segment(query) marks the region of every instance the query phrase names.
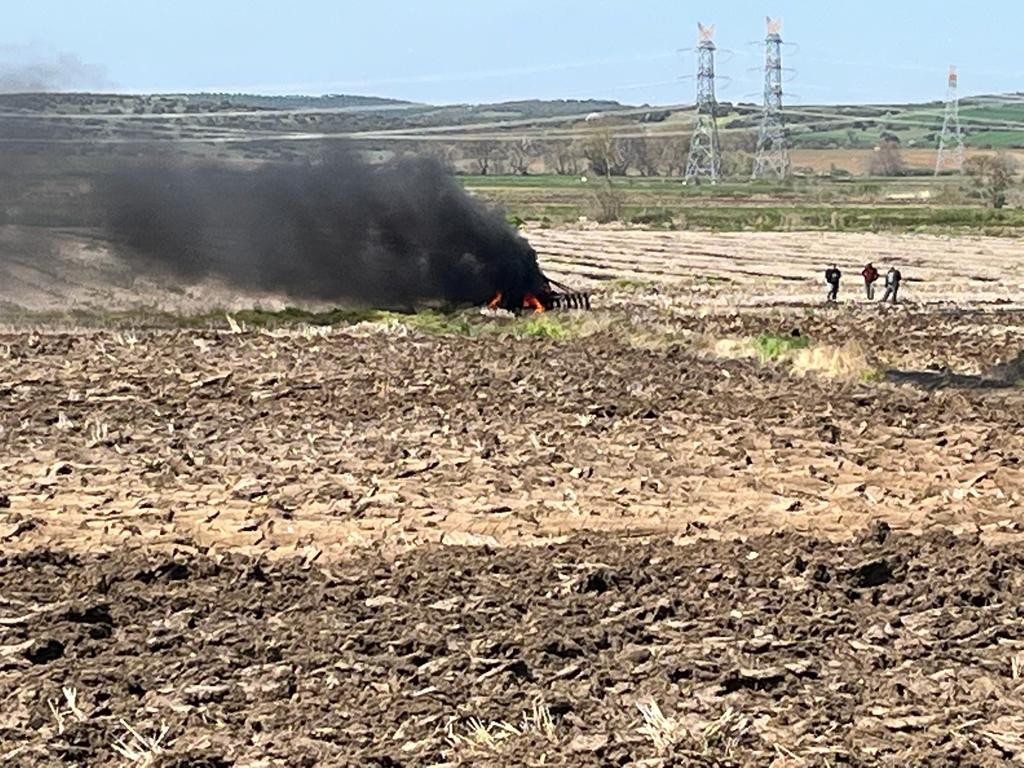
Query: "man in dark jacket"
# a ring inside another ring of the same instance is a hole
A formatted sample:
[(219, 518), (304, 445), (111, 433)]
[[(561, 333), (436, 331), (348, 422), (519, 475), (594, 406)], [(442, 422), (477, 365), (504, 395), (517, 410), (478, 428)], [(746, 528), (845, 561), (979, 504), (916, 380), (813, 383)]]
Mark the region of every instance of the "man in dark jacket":
[(902, 278), (901, 272), (896, 267), (891, 267), (887, 273), (885, 279), (885, 285), (886, 289), (883, 298), (883, 303), (887, 301), (891, 298), (893, 304), (897, 304), (897, 296)]
[(868, 263), (862, 271), (862, 275), (865, 282), (866, 295), (869, 300), (873, 300), (875, 295), (874, 284), (879, 279), (879, 273), (872, 263)]
[(837, 298), (841, 276), (841, 272), (834, 263), (830, 268), (825, 271), (825, 279), (830, 288), (827, 298), (828, 302), (835, 302)]

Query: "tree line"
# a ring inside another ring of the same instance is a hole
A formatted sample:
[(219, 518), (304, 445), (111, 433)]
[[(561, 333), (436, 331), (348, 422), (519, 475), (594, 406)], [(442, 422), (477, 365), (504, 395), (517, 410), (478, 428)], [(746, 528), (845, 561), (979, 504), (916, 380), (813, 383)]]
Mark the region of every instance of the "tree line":
[[(515, 140), (473, 139), (450, 143), (439, 141), (403, 143), (402, 150), (409, 153), (432, 156), (451, 171), (481, 175), (508, 175), (553, 174), (561, 176), (589, 176), (611, 180), (627, 176), (654, 177), (680, 177), (684, 174), (690, 143), (689, 136), (618, 136), (612, 128), (603, 128), (572, 139), (523, 137)], [(989, 155), (976, 155), (967, 159), (963, 167), (967, 185), (962, 192), (967, 199), (975, 199), (989, 207), (1000, 208), (1007, 204), (1007, 193), (1016, 186), (1018, 167), (1014, 157), (1005, 152)], [(753, 132), (727, 132), (720, 136), (723, 176), (740, 179), (750, 178), (757, 139)], [(930, 174), (931, 170), (910, 171), (902, 156), (900, 138), (894, 133), (884, 131), (865, 170), (873, 177), (899, 177), (913, 174)]]
[[(646, 177), (667, 177), (683, 175), (690, 146), (689, 136), (618, 136), (610, 129), (601, 129), (575, 139), (539, 139), (525, 137), (512, 141), (492, 139), (469, 140), (450, 143), (439, 141), (426, 141), (403, 146), (406, 151), (432, 156), (453, 172), (465, 172), (481, 175), (526, 175), (541, 173), (569, 176), (625, 177), (630, 175)], [(752, 170), (756, 138), (753, 134), (724, 134), (721, 139), (724, 174), (734, 176), (749, 176)]]

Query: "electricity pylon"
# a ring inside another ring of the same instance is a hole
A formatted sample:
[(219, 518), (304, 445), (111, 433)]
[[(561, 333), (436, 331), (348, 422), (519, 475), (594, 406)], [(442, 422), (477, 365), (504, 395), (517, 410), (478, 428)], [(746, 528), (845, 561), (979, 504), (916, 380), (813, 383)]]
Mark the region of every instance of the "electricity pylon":
[(717, 182), (721, 175), (721, 158), (717, 120), (717, 103), (715, 93), (715, 60), (714, 27), (698, 24), (699, 30), (696, 112), (696, 121), (690, 144), (690, 148), (684, 178), (686, 182), (707, 178), (713, 183)]
[(782, 112), (782, 56), (781, 19), (768, 17), (766, 20), (767, 32), (765, 43), (764, 98), (762, 114), (759, 130), (753, 173), (753, 179), (775, 178), (784, 179), (789, 175), (790, 165)]
[(945, 171), (951, 171), (958, 174), (963, 174), (964, 152), (964, 142), (959, 117), (958, 78), (957, 67), (951, 66), (949, 72), (947, 97), (942, 131), (939, 141), (939, 146), (935, 170), (936, 176)]

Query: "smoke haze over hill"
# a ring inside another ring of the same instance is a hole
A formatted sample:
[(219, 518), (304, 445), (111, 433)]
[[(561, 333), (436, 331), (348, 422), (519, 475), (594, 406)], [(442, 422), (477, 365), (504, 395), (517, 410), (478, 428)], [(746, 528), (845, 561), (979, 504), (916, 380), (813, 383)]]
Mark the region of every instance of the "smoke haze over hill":
[(110, 85), (104, 67), (87, 63), (74, 54), (63, 52), (55, 53), (33, 46), (0, 45), (0, 93), (20, 93), (103, 88)]

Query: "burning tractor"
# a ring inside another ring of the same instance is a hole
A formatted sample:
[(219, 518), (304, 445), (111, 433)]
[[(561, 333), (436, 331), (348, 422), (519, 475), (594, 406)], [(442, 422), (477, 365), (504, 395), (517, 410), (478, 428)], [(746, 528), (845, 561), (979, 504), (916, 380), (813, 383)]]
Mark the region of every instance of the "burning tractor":
[(511, 311), (532, 310), (536, 313), (542, 313), (554, 309), (591, 309), (590, 294), (583, 292), (575, 292), (560, 284), (545, 277), (546, 285), (535, 291), (516, 292), (512, 291), (498, 291), (488, 303), (488, 309), (505, 309)]
[(525, 243), (520, 259), (499, 262), (499, 268), (493, 274), (492, 295), (486, 306), (493, 310), (502, 309), (513, 312), (530, 311), (541, 313), (556, 309), (591, 309), (590, 294), (583, 292), (578, 292), (546, 276), (540, 269), (535, 251)]

